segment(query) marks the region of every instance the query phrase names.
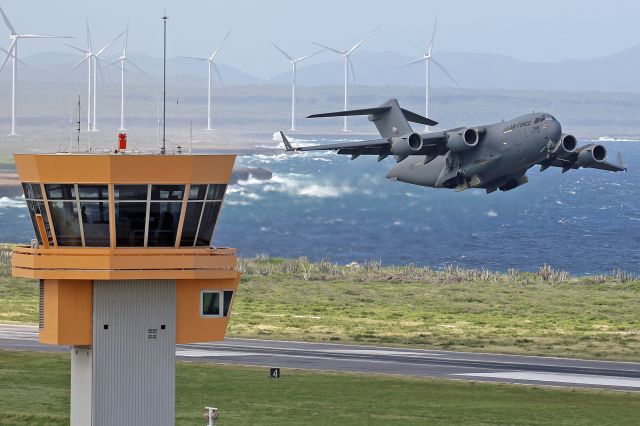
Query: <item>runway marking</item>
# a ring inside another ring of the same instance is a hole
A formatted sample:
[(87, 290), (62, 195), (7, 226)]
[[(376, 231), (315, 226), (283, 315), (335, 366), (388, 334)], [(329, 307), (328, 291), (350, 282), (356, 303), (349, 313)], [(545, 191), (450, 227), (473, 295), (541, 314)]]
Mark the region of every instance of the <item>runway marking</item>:
[(520, 380), (561, 383), (610, 386), (640, 388), (640, 379), (609, 376), (598, 376), (579, 374), (568, 374), (537, 372), (530, 372), (515, 371), (511, 372), (481, 373), (458, 373), (453, 375), (458, 376), (493, 378), (516, 380)]
[(372, 355), (395, 356), (399, 356), (422, 357), (426, 356), (441, 355), (439, 354), (427, 354), (420, 352), (399, 351), (372, 349), (327, 349), (323, 350), (315, 349), (310, 351), (316, 352), (334, 354), (343, 354), (366, 355)]
[(232, 357), (241, 356), (254, 356), (260, 354), (244, 352), (226, 351), (217, 351), (197, 349), (188, 349), (186, 350), (180, 349), (176, 351), (176, 356), (183, 357), (194, 357), (198, 358), (205, 357), (225, 357), (234, 356)]

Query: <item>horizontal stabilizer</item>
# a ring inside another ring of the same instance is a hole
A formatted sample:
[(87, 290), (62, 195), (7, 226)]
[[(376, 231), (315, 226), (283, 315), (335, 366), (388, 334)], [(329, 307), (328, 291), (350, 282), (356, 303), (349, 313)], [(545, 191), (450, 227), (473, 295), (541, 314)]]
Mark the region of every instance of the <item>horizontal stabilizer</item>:
[[(310, 115), (306, 118), (342, 117), (340, 116), (353, 116), (377, 114), (381, 114), (391, 110), (391, 106), (383, 106), (385, 107), (380, 107), (342, 111), (323, 113)], [(401, 110), (406, 120), (408, 121), (425, 125), (434, 126), (439, 123), (435, 121), (408, 110), (401, 108)]]
[(435, 121), (428, 118), (402, 108), (402, 112), (405, 117), (408, 121), (416, 123), (430, 126), (434, 126), (438, 124), (439, 123)]
[(378, 114), (386, 112), (392, 108), (389, 106), (384, 107), (379, 107), (363, 109), (342, 111), (333, 112), (316, 114), (310, 115), (306, 118), (338, 117), (343, 116), (354, 116), (363, 115)]

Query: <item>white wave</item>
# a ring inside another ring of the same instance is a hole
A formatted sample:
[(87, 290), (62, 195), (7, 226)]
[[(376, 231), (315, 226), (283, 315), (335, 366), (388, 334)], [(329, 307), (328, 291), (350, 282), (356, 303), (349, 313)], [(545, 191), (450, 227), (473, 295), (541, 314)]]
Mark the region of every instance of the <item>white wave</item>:
[(603, 136), (594, 141), (601, 142), (640, 142), (640, 140), (639, 139), (621, 138), (616, 138), (607, 136)]
[(493, 218), (498, 216), (498, 214), (497, 212), (493, 210), (489, 210), (486, 214), (488, 217)]
[(0, 208), (26, 208), (26, 203), (23, 196), (10, 198), (11, 197), (2, 196), (4, 197), (0, 197)]
[(241, 195), (245, 196), (247, 198), (254, 200), (261, 200), (262, 198), (262, 197), (255, 193), (246, 193)]
[(240, 186), (256, 185), (260, 185), (265, 183), (269, 181), (268, 180), (264, 180), (258, 179), (253, 177), (253, 175), (249, 175), (249, 178), (246, 180), (238, 180), (237, 184)]
[(308, 176), (297, 174), (293, 174), (279, 175), (275, 174), (269, 182), (261, 187), (264, 192), (280, 192), (287, 193), (291, 195), (312, 197), (317, 198), (336, 198), (355, 192), (354, 188), (346, 185), (336, 185), (330, 182), (323, 182), (319, 183), (312, 178)]

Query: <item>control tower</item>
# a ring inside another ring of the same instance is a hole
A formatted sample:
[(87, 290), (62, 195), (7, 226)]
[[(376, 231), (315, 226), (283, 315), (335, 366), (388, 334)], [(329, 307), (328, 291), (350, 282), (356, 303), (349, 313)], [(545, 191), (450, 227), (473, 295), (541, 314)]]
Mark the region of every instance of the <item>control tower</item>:
[(239, 279), (234, 248), (211, 248), (212, 237), (235, 160), (234, 155), (144, 155), (119, 153), (110, 155), (78, 154), (37, 154), (14, 155), (36, 237), (31, 246), (18, 246), (14, 249), (12, 272), (14, 276), (38, 279), (40, 288), (39, 343), (71, 347), (71, 425), (173, 425), (175, 421), (175, 344), (223, 340)]

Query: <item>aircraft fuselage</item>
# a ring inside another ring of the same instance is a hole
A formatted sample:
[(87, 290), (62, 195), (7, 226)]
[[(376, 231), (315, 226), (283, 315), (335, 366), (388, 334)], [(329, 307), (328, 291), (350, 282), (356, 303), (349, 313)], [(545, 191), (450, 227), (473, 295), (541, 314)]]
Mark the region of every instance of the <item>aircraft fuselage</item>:
[(543, 113), (533, 113), (518, 117), (512, 120), (476, 127), (480, 132), (480, 138), (477, 148), (456, 152), (452, 151), (431, 160), (423, 156), (409, 156), (392, 167), (387, 176), (391, 179), (422, 186), (463, 189), (470, 188), (484, 188), (490, 191), (505, 185), (519, 185), (527, 181), (525, 175), (527, 169), (547, 158), (550, 147), (560, 140), (562, 131), (560, 123), (551, 115)]

